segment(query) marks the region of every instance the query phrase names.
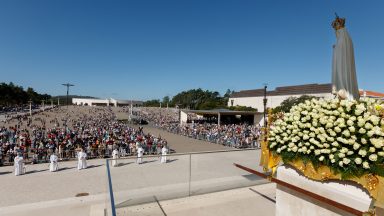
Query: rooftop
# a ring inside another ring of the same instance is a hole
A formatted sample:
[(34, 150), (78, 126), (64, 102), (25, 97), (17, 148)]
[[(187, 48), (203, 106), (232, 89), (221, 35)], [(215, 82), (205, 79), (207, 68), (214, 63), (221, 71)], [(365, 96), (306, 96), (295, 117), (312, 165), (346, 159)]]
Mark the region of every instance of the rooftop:
[[(288, 95), (310, 94), (331, 93), (332, 91), (332, 85), (331, 83), (323, 84), (318, 84), (317, 83), (313, 84), (297, 85), (292, 86), (288, 86), (278, 87), (271, 91), (267, 91), (267, 96)], [(264, 96), (264, 89), (255, 89), (251, 90), (242, 90), (238, 92), (234, 92), (231, 96), (231, 98), (246, 97), (257, 97)]]

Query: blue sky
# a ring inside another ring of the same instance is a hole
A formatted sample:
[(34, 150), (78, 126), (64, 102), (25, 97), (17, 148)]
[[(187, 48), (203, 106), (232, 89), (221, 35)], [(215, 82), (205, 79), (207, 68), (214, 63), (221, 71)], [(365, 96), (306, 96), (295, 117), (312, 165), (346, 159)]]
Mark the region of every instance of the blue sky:
[(148, 99), (172, 96), (181, 91), (199, 87), (224, 93), (226, 89), (239, 90), (261, 88), (264, 83), (268, 83), (270, 89), (280, 86), (313, 83), (329, 83), (331, 79), (331, 69), (332, 47), (335, 41), (335, 34), (330, 24), (334, 18), (334, 12), (347, 19), (346, 25), (354, 43), (356, 65), (359, 88), (384, 92), (384, 1), (299, 0), (248, 0), (151, 0), (97, 1), (67, 0), (63, 1), (49, 0), (44, 1), (38, 0), (31, 1), (3, 0), (0, 5), (0, 82), (12, 82), (25, 87), (29, 86), (40, 92), (55, 95), (62, 95), (66, 93), (65, 87), (60, 84), (68, 82), (77, 85), (70, 89), (71, 94), (95, 96), (103, 98), (110, 97), (125, 99)]

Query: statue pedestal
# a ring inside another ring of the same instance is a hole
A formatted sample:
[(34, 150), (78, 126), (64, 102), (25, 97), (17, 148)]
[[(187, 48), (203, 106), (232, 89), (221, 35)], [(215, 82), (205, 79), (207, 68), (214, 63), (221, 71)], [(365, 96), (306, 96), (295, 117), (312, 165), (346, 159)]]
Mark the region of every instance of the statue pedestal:
[[(371, 202), (370, 195), (357, 185), (355, 185), (351, 182), (347, 184), (340, 182), (322, 182), (311, 180), (300, 174), (294, 169), (286, 166), (280, 166), (277, 170), (277, 179), (284, 181), (288, 183), (307, 190), (333, 200), (364, 212), (368, 210)], [(285, 187), (277, 185), (276, 196), (276, 216), (328, 216), (351, 215), (344, 211), (314, 199)]]

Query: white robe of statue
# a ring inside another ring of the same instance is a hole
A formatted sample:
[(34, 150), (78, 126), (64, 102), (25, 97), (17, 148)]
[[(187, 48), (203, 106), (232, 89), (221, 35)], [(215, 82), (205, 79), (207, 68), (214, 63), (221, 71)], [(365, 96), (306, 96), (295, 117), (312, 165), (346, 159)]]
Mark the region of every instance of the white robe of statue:
[[(119, 157), (119, 152), (116, 148), (114, 151), (113, 149), (112, 155), (113, 159), (118, 159)], [(117, 160), (112, 160), (112, 165), (113, 167), (117, 167), (118, 165), (118, 164)]]
[(87, 154), (84, 152), (82, 151), (78, 153), (78, 170), (82, 169), (86, 169), (87, 168), (87, 164), (86, 160)]
[(167, 157), (168, 149), (164, 146), (161, 151), (162, 153), (161, 159), (161, 163), (166, 163), (167, 161)]
[(24, 169), (24, 160), (22, 156), (16, 156), (14, 159), (15, 175), (16, 176), (24, 174), (25, 170)]
[(144, 151), (145, 150), (141, 147), (139, 147), (137, 151), (138, 156), (136, 157), (138, 157), (137, 162), (139, 164), (143, 163), (142, 162), (142, 159)]
[(58, 156), (53, 154), (50, 157), (50, 172), (53, 172), (58, 171), (59, 167), (58, 169)]
[(354, 51), (352, 41), (345, 27), (340, 29), (336, 30), (337, 41), (334, 47), (333, 53), (332, 76), (332, 85), (334, 93), (344, 94), (338, 91), (345, 90), (345, 98), (349, 100), (355, 100), (359, 99), (359, 93), (356, 74), (354, 55)]

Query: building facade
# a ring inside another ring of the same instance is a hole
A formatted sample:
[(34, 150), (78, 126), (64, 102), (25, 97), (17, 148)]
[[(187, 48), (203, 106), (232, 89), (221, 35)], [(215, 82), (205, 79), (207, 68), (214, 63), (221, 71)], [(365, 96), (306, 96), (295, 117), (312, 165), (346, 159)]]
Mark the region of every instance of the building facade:
[[(267, 104), (267, 108), (274, 108), (280, 105), (282, 102), (290, 97), (299, 97), (303, 95), (307, 95), (319, 97), (324, 98), (333, 98), (334, 96), (332, 93), (332, 84), (307, 84), (305, 85), (288, 86), (282, 87), (278, 87), (274, 90), (266, 92)], [(233, 93), (230, 97), (228, 101), (228, 106), (244, 106), (251, 107), (257, 109), (257, 111), (262, 112), (264, 111), (264, 106), (263, 102), (264, 96), (264, 89), (257, 89), (253, 90), (245, 90)]]
[(74, 98), (73, 97), (72, 102), (74, 105), (85, 106), (112, 106), (116, 107), (121, 106), (130, 106), (132, 102), (132, 106), (142, 106), (143, 104), (143, 102), (142, 101), (124, 100), (119, 100), (111, 98), (109, 99), (103, 99), (85, 98)]

